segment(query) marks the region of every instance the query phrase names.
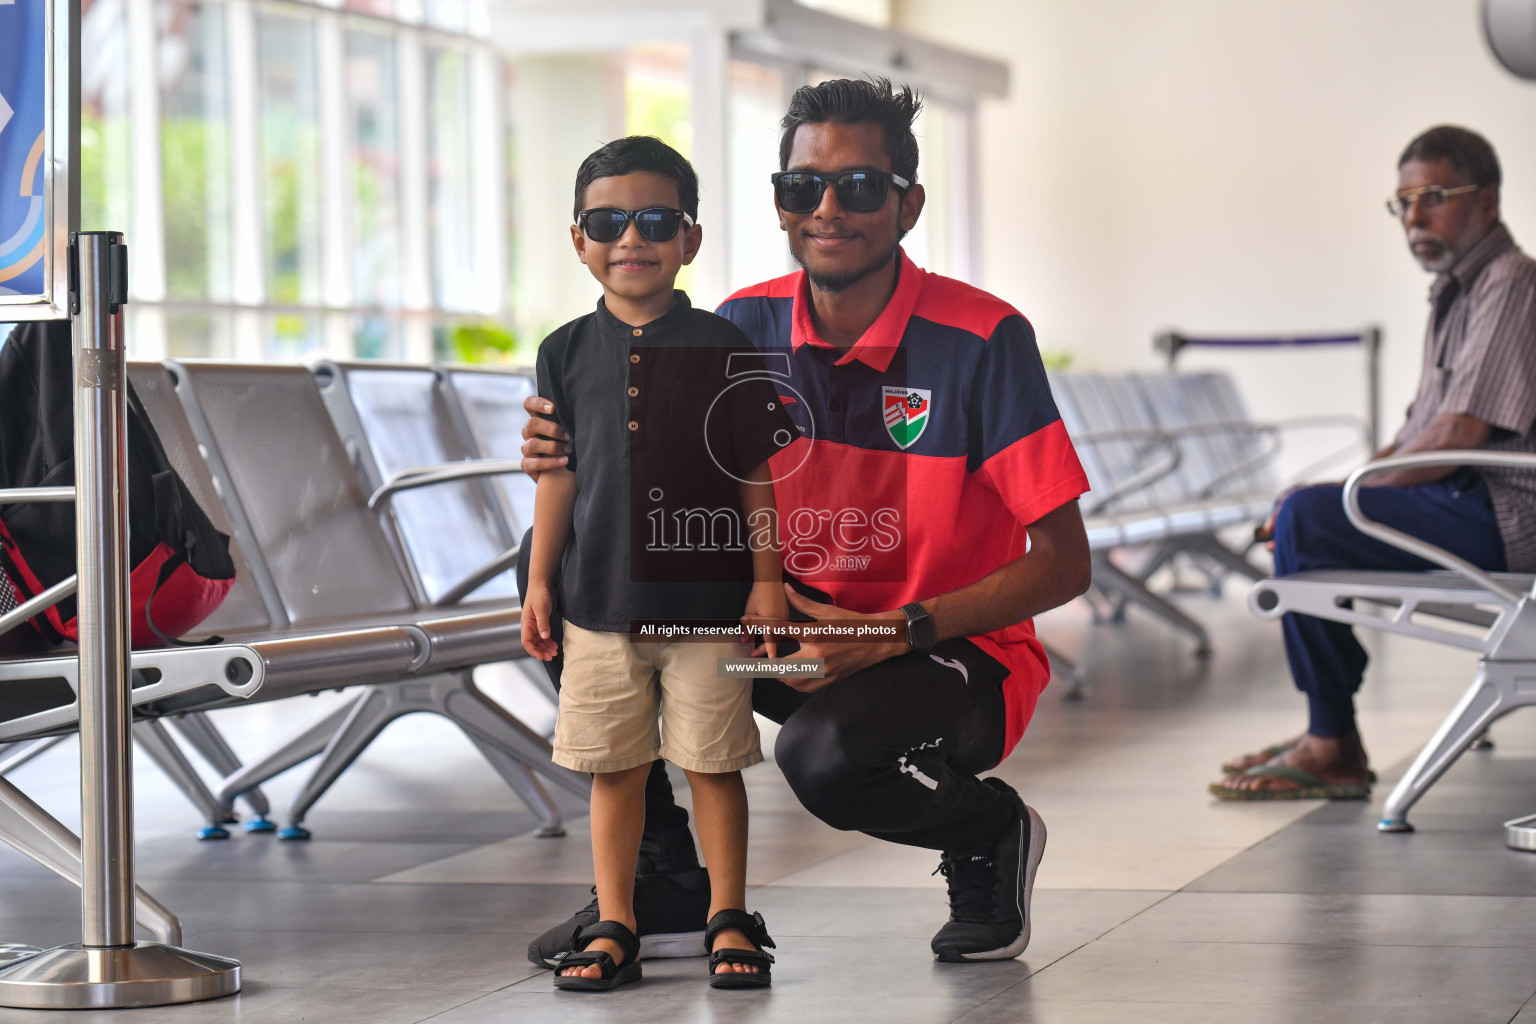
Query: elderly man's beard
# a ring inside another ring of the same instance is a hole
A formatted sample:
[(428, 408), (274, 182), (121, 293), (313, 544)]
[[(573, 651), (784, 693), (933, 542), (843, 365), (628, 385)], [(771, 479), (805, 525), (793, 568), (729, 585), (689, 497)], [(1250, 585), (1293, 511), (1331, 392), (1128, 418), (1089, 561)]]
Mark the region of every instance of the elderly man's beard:
[[(1443, 237), (1424, 232), (1409, 232), (1408, 239), (1411, 253), (1424, 270), (1433, 273), (1445, 273), (1453, 267), (1462, 254), (1462, 250)], [(1432, 243), (1436, 246), (1423, 254), (1415, 246), (1423, 243)]]

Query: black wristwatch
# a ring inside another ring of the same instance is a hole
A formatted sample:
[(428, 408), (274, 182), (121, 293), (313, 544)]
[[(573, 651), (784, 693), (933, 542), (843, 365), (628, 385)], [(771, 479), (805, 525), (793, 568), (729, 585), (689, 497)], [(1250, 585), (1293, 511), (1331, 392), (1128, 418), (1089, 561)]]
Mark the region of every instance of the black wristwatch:
[(938, 642), (936, 626), (931, 616), (919, 602), (913, 602), (900, 607), (906, 618), (907, 628), (907, 643), (912, 650), (920, 652), (929, 652)]

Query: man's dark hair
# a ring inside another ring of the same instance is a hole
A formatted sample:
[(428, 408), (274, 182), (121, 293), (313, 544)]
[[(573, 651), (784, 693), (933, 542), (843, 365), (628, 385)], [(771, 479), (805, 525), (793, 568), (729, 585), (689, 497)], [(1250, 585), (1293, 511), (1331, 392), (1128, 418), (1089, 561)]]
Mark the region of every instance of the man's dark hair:
[(898, 92), (887, 77), (865, 79), (835, 79), (797, 89), (781, 122), (780, 169), (786, 170), (796, 131), (803, 124), (878, 124), (882, 129), (892, 171), (915, 184), (920, 152), (911, 126), (922, 107), (921, 97), (905, 84)]
[(635, 173), (650, 173), (672, 180), (678, 188), (680, 208), (696, 221), (698, 216), (699, 186), (696, 173), (688, 160), (660, 139), (649, 136), (629, 136), (609, 142), (585, 158), (576, 175), (573, 219), (578, 218), (585, 207), (585, 195), (589, 186), (599, 178), (620, 176)]
[(1429, 129), (1413, 140), (1403, 152), (1398, 162), (1399, 167), (1411, 160), (1426, 162), (1446, 161), (1458, 172), (1469, 179), (1469, 183), (1480, 186), (1501, 185), (1501, 169), (1493, 147), (1485, 138), (1477, 133), (1458, 126), (1441, 125)]

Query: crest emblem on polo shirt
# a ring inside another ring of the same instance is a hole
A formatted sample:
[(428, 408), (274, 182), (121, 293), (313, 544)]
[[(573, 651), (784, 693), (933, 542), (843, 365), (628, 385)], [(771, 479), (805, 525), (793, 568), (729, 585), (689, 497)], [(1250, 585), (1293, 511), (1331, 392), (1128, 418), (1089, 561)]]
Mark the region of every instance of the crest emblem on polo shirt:
[(885, 386), (882, 390), (883, 397), (882, 408), (884, 425), (897, 446), (903, 449), (910, 447), (921, 436), (929, 422), (931, 390)]

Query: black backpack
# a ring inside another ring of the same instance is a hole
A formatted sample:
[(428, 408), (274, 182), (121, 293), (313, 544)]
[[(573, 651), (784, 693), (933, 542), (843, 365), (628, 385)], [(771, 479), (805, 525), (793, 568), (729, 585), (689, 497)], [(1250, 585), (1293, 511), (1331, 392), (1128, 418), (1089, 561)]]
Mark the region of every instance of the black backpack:
[[(135, 647), (174, 643), (214, 611), (233, 587), (235, 572), (227, 537), (214, 526), (171, 465), (148, 416), (130, 384), (126, 435), (132, 641)], [(74, 382), (70, 325), (66, 320), (20, 324), (0, 347), (0, 489), (74, 485)], [(0, 614), (5, 612), (76, 573), (76, 537), (72, 502), (0, 504)], [(54, 644), (78, 640), (75, 599), (71, 597), (32, 619), (31, 624)]]

